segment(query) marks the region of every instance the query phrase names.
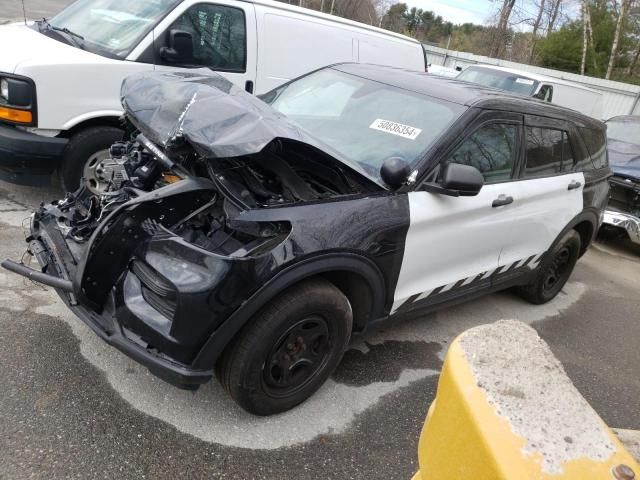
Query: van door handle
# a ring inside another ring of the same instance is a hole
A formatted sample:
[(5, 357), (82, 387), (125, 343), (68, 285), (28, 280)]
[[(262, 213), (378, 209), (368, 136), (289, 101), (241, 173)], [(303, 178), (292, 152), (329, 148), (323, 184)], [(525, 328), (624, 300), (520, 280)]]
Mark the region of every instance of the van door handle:
[(492, 202), (492, 207), (495, 208), (507, 205), (513, 203), (514, 200), (512, 196), (507, 196), (502, 194), (496, 199)]
[(572, 190), (580, 188), (583, 185), (579, 182), (574, 180), (568, 185), (568, 190)]
[(245, 83), (245, 91), (252, 94), (253, 92), (254, 86), (254, 82), (250, 80), (247, 80)]

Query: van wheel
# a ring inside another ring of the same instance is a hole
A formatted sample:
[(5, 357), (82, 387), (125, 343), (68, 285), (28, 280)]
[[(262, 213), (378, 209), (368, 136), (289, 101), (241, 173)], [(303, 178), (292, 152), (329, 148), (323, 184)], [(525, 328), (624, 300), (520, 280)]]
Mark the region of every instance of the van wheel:
[(538, 268), (534, 281), (528, 285), (520, 288), (517, 292), (525, 299), (534, 304), (543, 304), (553, 299), (560, 291), (566, 283), (570, 276), (574, 268), (579, 256), (581, 248), (581, 239), (579, 234), (574, 229), (565, 234), (562, 238), (548, 254), (546, 260)]
[(123, 139), (124, 131), (114, 127), (92, 127), (81, 131), (71, 137), (65, 151), (60, 173), (62, 187), (66, 191), (75, 191), (80, 185), (80, 179), (84, 177), (88, 188), (93, 194), (101, 194), (107, 186), (98, 180), (96, 170), (99, 163), (109, 157), (109, 149), (112, 144)]
[(326, 280), (309, 280), (293, 287), (275, 299), (256, 316), (227, 350), (216, 366), (216, 372), (219, 380), (235, 401), (249, 413), (264, 416), (286, 411), (306, 400), (325, 382), (338, 365), (349, 341), (352, 325), (352, 310), (349, 302), (342, 292)]

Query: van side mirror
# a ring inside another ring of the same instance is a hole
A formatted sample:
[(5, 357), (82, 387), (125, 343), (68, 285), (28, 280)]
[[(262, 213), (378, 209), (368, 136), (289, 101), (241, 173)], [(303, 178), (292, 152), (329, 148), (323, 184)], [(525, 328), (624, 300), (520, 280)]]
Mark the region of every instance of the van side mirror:
[(181, 30), (173, 29), (168, 32), (169, 41), (168, 39), (169, 47), (161, 47), (159, 51), (161, 58), (172, 63), (186, 64), (193, 63), (193, 57), (194, 51), (192, 33)]
[(484, 178), (481, 172), (477, 168), (467, 165), (452, 163), (446, 163), (441, 169), (438, 182), (424, 185), (424, 189), (433, 193), (437, 193), (452, 196), (474, 196), (478, 194), (484, 184)]

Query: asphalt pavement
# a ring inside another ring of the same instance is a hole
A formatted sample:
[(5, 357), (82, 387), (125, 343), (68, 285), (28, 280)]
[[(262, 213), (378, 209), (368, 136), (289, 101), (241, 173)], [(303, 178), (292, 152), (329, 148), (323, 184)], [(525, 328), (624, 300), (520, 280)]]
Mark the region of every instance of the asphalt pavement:
[(62, 10), (62, 8), (71, 3), (71, 0), (0, 0), (0, 24), (6, 21), (13, 21), (22, 20), (26, 17), (28, 19), (40, 19), (44, 17), (49, 17)]
[[(349, 350), (335, 375), (312, 399), (288, 413), (268, 418), (251, 417), (237, 407), (214, 380), (196, 392), (183, 392), (153, 377), (148, 371), (104, 343), (62, 306), (55, 293), (7, 272), (0, 272), (0, 434), (0, 478), (190, 478), (407, 479), (416, 469), (417, 442), (427, 409), (434, 396), (438, 373), (448, 345), (456, 335), (469, 327), (502, 319), (519, 319), (533, 326), (549, 344), (582, 394), (610, 426), (626, 429), (636, 442), (640, 423), (640, 353), (637, 342), (640, 337), (640, 249), (614, 239), (596, 244), (580, 261), (569, 283), (555, 300), (544, 306), (532, 306), (506, 291), (390, 327)], [(20, 259), (25, 250), (23, 222), (34, 205), (61, 195), (57, 189), (40, 190), (0, 183), (0, 258)]]
[[(581, 393), (608, 424), (622, 429), (628, 445), (640, 446), (636, 430), (640, 430), (640, 249), (624, 241), (606, 239), (594, 245), (579, 263), (569, 283), (555, 300), (544, 306), (532, 306), (506, 291), (390, 327), (349, 350), (333, 378), (310, 400), (290, 412), (270, 418), (255, 418), (238, 409), (214, 380), (196, 392), (183, 392), (153, 377), (145, 369), (107, 345), (64, 308), (55, 293), (3, 270), (0, 274), (0, 479), (114, 478), (345, 479), (409, 479), (416, 469), (417, 442), (427, 409), (433, 399), (444, 354), (453, 337), (469, 327), (502, 319), (517, 319), (532, 325), (550, 345)], [(58, 189), (31, 189), (0, 182), (0, 258), (20, 259), (25, 250), (23, 222), (37, 203), (61, 197)], [(70, 0), (24, 0), (28, 18), (51, 16)], [(23, 18), (21, 0), (1, 0), (0, 22)]]

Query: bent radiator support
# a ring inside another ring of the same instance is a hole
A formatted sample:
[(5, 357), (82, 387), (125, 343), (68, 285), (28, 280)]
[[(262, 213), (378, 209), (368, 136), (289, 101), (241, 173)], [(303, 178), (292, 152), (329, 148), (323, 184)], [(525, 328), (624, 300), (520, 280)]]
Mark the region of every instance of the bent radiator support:
[(617, 438), (577, 390), (547, 345), (532, 328), (515, 321), (501, 321), (473, 328), (458, 337), (448, 351), (439, 381), (436, 397), (429, 410), (420, 439), (418, 453), (420, 469), (412, 480), (449, 479), (518, 479), (598, 479), (629, 480), (640, 479), (640, 467)]

